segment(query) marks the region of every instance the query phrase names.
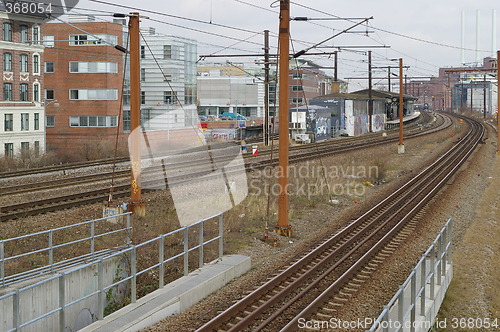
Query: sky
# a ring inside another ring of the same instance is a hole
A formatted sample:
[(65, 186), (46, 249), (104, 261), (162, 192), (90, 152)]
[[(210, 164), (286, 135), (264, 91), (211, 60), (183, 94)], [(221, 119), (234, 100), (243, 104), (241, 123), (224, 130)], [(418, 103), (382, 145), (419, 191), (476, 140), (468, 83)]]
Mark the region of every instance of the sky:
[[(493, 55), (492, 46), (492, 14), (494, 9), (498, 17), (500, 6), (491, 0), (433, 0), (408, 1), (404, 0), (361, 0), (345, 1), (323, 0), (299, 0), (291, 2), (290, 13), (291, 17), (306, 17), (316, 19), (306, 22), (291, 21), (290, 28), (292, 41), (291, 46), (295, 52), (309, 47), (336, 34), (368, 17), (373, 17), (368, 24), (351, 29), (356, 33), (344, 33), (321, 46), (378, 46), (385, 45), (391, 48), (371, 48), (373, 65), (380, 67), (398, 65), (390, 59), (403, 58), (404, 64), (410, 66), (405, 73), (409, 77), (437, 76), (439, 67), (459, 66), (461, 62), (461, 12), (465, 11), (465, 63), (472, 65), (476, 60), (476, 14), (480, 10), (479, 31), (479, 58)], [(270, 30), (272, 53), (276, 53), (277, 37), (279, 21), (279, 1), (267, 0), (194, 0), (170, 1), (144, 0), (140, 1), (124, 0), (113, 1), (111, 5), (93, 2), (89, 0), (80, 0), (73, 13), (95, 13), (99, 19), (111, 20), (110, 13), (115, 12), (126, 13), (138, 11), (145, 16), (141, 21), (141, 26), (152, 26), (160, 33), (193, 39), (198, 42), (198, 54), (261, 54), (263, 45), (263, 30)], [(339, 78), (366, 77), (368, 68), (366, 51), (370, 48), (360, 49), (343, 49), (339, 54)], [(208, 58), (199, 62), (208, 64), (212, 61), (251, 64), (262, 59), (258, 57), (233, 58)], [(334, 64), (330, 55), (302, 57), (325, 67)], [(350, 80), (351, 90), (364, 87), (366, 82), (362, 80)], [(375, 69), (374, 77), (385, 77), (388, 69)], [(336, 48), (310, 49), (310, 52), (333, 52)], [(500, 47), (500, 33), (496, 32), (496, 48)], [(348, 20), (330, 20), (334, 17), (348, 18)], [(328, 74), (332, 74), (332, 69), (324, 69)], [(127, 6), (135, 8), (123, 8), (119, 6)]]

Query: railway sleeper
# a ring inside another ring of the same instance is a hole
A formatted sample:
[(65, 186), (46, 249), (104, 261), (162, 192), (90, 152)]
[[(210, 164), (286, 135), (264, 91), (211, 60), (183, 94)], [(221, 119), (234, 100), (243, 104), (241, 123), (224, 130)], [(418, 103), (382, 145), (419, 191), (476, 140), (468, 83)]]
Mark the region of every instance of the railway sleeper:
[(344, 303), (349, 301), (349, 299), (337, 296), (334, 296), (334, 300), (337, 301), (342, 302), (340, 303), (344, 302)]
[[(342, 304), (335, 302), (329, 301), (328, 304), (329, 306), (334, 307), (343, 307), (343, 304)], [(324, 307), (323, 309), (325, 309)]]
[(346, 288), (345, 288), (339, 292), (339, 296), (340, 295), (348, 297), (352, 297), (354, 292), (346, 292)]

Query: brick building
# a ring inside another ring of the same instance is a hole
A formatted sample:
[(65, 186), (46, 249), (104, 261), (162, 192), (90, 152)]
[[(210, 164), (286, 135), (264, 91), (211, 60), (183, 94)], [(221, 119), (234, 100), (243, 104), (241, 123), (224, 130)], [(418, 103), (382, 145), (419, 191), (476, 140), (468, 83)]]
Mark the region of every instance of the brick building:
[(108, 22), (95, 22), (92, 17), (77, 17), (70, 19), (70, 24), (60, 23), (45, 23), (43, 37), (46, 48), (44, 64), (45, 82), (44, 98), (46, 102), (47, 128), (47, 148), (62, 153), (80, 153), (81, 158), (103, 157), (114, 149), (118, 131), (120, 144), (124, 143), (126, 138), (120, 120), (120, 110), (123, 79), (123, 53), (114, 48), (115, 45), (122, 45), (122, 25)]
[(2, 92), (0, 98), (0, 156), (6, 156), (10, 157), (29, 154), (32, 152), (36, 155), (45, 151), (45, 117), (41, 93), (43, 85), (43, 74), (41, 65), (43, 60), (44, 48), (40, 41), (42, 19), (34, 16), (7, 14), (0, 11), (0, 26), (1, 30), (0, 49), (0, 55), (2, 59), (2, 65), (0, 69), (0, 74), (2, 78)]

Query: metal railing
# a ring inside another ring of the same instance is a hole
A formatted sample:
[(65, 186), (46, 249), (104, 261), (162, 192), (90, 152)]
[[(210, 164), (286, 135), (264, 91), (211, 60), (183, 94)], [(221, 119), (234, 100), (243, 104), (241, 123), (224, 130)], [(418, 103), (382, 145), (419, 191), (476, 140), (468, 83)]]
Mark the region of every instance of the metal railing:
[[(412, 331), (415, 331), (417, 311), (417, 307), (419, 307), (419, 315), (425, 317), (426, 300), (435, 300), (435, 285), (442, 285), (443, 278), (446, 276), (446, 265), (451, 263), (452, 229), (452, 220), (448, 219), (446, 223), (435, 240), (421, 258), (406, 280), (400, 287), (394, 296), (384, 308), (382, 312), (368, 331), (373, 332), (381, 328), (384, 332), (388, 332), (391, 326), (391, 331), (399, 332), (404, 329)], [(397, 317), (396, 321), (391, 321), (389, 316), (391, 309), (397, 303)], [(404, 299), (405, 291), (409, 286), (410, 294), (410, 299), (409, 303), (405, 303)], [(430, 261), (429, 267), (427, 265), (429, 259)]]
[[(97, 297), (97, 320), (103, 320), (105, 310), (107, 293), (113, 288), (130, 282), (130, 301), (134, 304), (137, 300), (137, 278), (143, 274), (154, 269), (158, 269), (158, 287), (162, 288), (165, 284), (165, 264), (179, 258), (183, 258), (184, 276), (189, 273), (189, 254), (196, 251), (198, 255), (198, 265), (201, 269), (204, 264), (205, 256), (203, 247), (218, 240), (218, 246), (217, 250), (219, 259), (223, 254), (223, 215), (219, 214), (205, 219), (198, 222), (136, 245), (132, 245), (125, 249), (100, 259), (96, 262), (87, 263), (50, 277), (44, 280), (1, 296), (0, 297), (0, 308), (3, 304), (2, 301), (12, 301), (12, 322), (4, 331), (16, 331), (54, 315), (59, 315), (53, 318), (51, 330), (65, 331), (69, 321), (67, 315), (69, 308), (87, 299), (94, 301)], [(29, 320), (23, 321), (20, 302), (23, 293), (38, 287), (46, 287), (49, 282), (57, 282), (57, 288), (52, 290), (58, 293), (58, 302), (52, 309)], [(87, 291), (77, 298), (74, 294), (66, 294), (68, 290), (68, 284), (72, 275), (89, 268), (94, 270), (97, 266), (97, 273), (92, 273), (93, 280), (92, 284), (97, 286), (91, 292)], [(122, 260), (127, 259), (130, 265), (129, 275), (116, 281), (116, 276), (106, 281), (105, 271), (105, 264), (113, 260)], [(138, 266), (137, 251), (151, 244), (157, 244), (157, 263), (139, 270)], [(183, 234), (183, 247), (181, 251), (172, 253), (166, 259), (165, 241), (177, 234)], [(217, 235), (205, 240), (205, 223), (218, 218)], [(189, 229), (197, 230), (198, 243), (190, 248), (189, 239)], [(68, 298), (73, 299), (68, 302)]]
[[(38, 276), (56, 271), (58, 267), (70, 267), (78, 263), (78, 258), (84, 258), (94, 260), (106, 250), (102, 250), (96, 251), (96, 240), (119, 233), (125, 233), (125, 240), (124, 245), (128, 245), (131, 243), (130, 234), (131, 229), (130, 222), (130, 217), (131, 213), (125, 213), (79, 223), (13, 238), (0, 240), (0, 286), (3, 287), (9, 284), (29, 279), (35, 275)], [(39, 254), (46, 255), (46, 264), (36, 268), (6, 276), (6, 264), (15, 260), (25, 259), (29, 256)], [(88, 241), (89, 246), (89, 250), (88, 254), (69, 259), (62, 259), (58, 260), (54, 258), (54, 251), (60, 249), (74, 245), (80, 244)], [(6, 248), (9, 244), (12, 247), (23, 247), (28, 250), (30, 248), (22, 246), (23, 242), (29, 242), (31, 245), (38, 238), (42, 238), (41, 242), (46, 240), (47, 246), (39, 249), (29, 251), (19, 254), (6, 257)], [(66, 232), (66, 234), (62, 234), (63, 239), (70, 232), (77, 234), (76, 228), (88, 226), (88, 236), (60, 243), (55, 243), (54, 237), (62, 232)], [(96, 224), (100, 225), (105, 223), (109, 226), (110, 220), (116, 220), (125, 218), (125, 226), (117, 225), (118, 229), (113, 230), (101, 233), (96, 233)]]

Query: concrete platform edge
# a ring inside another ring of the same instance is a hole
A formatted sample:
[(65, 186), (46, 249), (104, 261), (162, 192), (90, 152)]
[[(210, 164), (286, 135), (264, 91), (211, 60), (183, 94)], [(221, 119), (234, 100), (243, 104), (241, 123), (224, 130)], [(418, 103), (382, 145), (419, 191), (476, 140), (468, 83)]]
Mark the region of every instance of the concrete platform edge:
[(111, 314), (100, 321), (96, 322), (78, 331), (84, 332), (97, 331), (95, 332), (112, 331), (129, 332), (138, 331), (154, 324), (171, 315), (184, 311), (194, 304), (222, 287), (233, 279), (240, 276), (250, 270), (251, 266), (251, 261), (250, 257), (239, 255), (228, 255), (207, 264), (203, 268), (195, 270), (188, 275), (180, 278), (147, 295), (137, 301)]

